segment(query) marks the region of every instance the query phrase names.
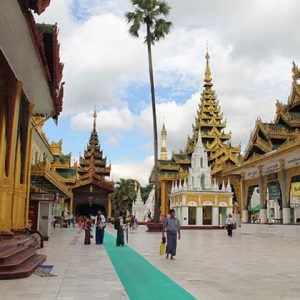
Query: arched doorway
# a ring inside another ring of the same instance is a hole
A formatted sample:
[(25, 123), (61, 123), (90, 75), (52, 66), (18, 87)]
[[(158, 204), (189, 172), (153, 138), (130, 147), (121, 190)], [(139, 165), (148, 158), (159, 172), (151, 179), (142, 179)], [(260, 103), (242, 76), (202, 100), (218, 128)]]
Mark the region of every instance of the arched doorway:
[(92, 203), (94, 204), (87, 203), (83, 203), (78, 205), (75, 210), (76, 215), (79, 216), (79, 215), (84, 216), (93, 215), (93, 216), (97, 215), (98, 209), (99, 211), (100, 209), (105, 216), (105, 207), (101, 205), (96, 204)]

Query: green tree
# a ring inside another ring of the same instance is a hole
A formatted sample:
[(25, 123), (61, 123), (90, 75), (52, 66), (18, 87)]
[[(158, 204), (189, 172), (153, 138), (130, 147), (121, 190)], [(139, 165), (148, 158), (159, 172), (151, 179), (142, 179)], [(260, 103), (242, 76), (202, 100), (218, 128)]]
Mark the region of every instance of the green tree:
[(136, 180), (132, 179), (121, 179), (116, 183), (114, 191), (112, 195), (112, 203), (115, 217), (118, 216), (121, 211), (125, 213), (126, 213), (127, 210), (131, 211), (133, 201), (136, 199), (137, 191), (138, 184)]
[(165, 1), (153, 0), (131, 0), (133, 7), (133, 11), (125, 14), (126, 21), (131, 24), (129, 30), (129, 34), (134, 37), (138, 38), (140, 29), (142, 25), (146, 25), (146, 30), (145, 43), (147, 44), (148, 56), (149, 72), (151, 92), (153, 123), (154, 147), (154, 172), (155, 194), (155, 208), (154, 221), (158, 223), (159, 222), (160, 212), (159, 186), (158, 179), (158, 146), (157, 125), (156, 110), (155, 91), (152, 58), (152, 46), (157, 42), (166, 37), (166, 35), (170, 33), (172, 27), (172, 23), (161, 17), (166, 17), (169, 15), (170, 7)]

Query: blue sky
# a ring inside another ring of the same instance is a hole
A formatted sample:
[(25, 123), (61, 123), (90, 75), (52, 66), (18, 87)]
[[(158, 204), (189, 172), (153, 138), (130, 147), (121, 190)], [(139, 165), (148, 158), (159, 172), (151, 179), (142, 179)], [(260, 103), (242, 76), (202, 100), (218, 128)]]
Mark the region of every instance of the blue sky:
[[(236, 144), (241, 141), (244, 149), (256, 119), (259, 115), (265, 122), (274, 118), (276, 98), (285, 103), (290, 90), (292, 61), (299, 62), (300, 37), (295, 30), (300, 6), (299, 1), (289, 0), (279, 0), (276, 6), (268, 6), (264, 0), (253, 0), (250, 7), (247, 1), (230, 0), (225, 3), (215, 0), (190, 0), (187, 6), (184, 1), (169, 0), (172, 9), (169, 18), (173, 23), (173, 29), (170, 35), (153, 49), (159, 131), (164, 120), (168, 133), (168, 153), (184, 148), (187, 136), (191, 131), (199, 102), (199, 96), (202, 86), (205, 64), (204, 57), (208, 40), (214, 86), (228, 125), (228, 131), (232, 130), (232, 143)], [(60, 29), (61, 59), (65, 65), (64, 70), (65, 92), (63, 113), (60, 117), (58, 127), (51, 120), (46, 124), (44, 129), (49, 139), (57, 141), (63, 138), (63, 149), (65, 153), (72, 152), (75, 160), (83, 152), (87, 144), (92, 127), (94, 106), (97, 105), (97, 127), (104, 153), (112, 164), (112, 178), (133, 177), (146, 184), (153, 160), (152, 131), (152, 122), (147, 57), (147, 50), (142, 38), (133, 40), (128, 34), (128, 26), (124, 20), (124, 13), (132, 8), (128, 0), (52, 0), (49, 8), (38, 18), (38, 22), (57, 23)]]

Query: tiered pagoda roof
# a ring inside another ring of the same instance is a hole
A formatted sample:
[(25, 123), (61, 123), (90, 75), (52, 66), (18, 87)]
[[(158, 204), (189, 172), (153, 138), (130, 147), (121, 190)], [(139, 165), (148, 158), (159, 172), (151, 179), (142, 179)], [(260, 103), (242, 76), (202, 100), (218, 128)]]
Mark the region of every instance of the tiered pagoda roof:
[(110, 175), (111, 165), (108, 166), (106, 157), (104, 157), (100, 145), (97, 131), (96, 130), (96, 119), (97, 115), (94, 111), (94, 122), (93, 127), (87, 148), (84, 152), (84, 156), (79, 158), (79, 165), (77, 171), (79, 176), (78, 181), (75, 186), (75, 188), (81, 186), (89, 184), (94, 184), (105, 189), (113, 191), (113, 183), (107, 180), (105, 177)]
[(300, 130), (300, 86), (299, 82), (300, 76), (300, 70), (293, 62), (292, 75), (292, 86), (290, 95), (287, 104), (284, 104), (277, 101), (276, 106), (276, 114), (274, 122), (270, 123), (263, 123), (260, 118), (257, 119), (255, 127), (251, 135), (247, 148), (243, 157), (243, 161), (245, 161), (278, 149), (285, 146), (289, 143), (300, 137), (299, 128)]
[(56, 142), (51, 142), (50, 145), (51, 153), (52, 151), (54, 157), (54, 161), (52, 162), (52, 166), (55, 170), (60, 176), (61, 177), (61, 181), (65, 183), (68, 187), (71, 187), (76, 183), (77, 179), (77, 168), (76, 170), (77, 165), (72, 165), (71, 160), (71, 153), (67, 154), (63, 154), (62, 151), (62, 140), (58, 141), (60, 142), (54, 143)]
[(187, 146), (184, 152), (188, 155), (192, 154), (198, 139), (198, 132), (201, 131), (202, 140), (207, 152), (212, 175), (216, 174), (223, 170), (225, 165), (237, 165), (240, 160), (240, 152), (241, 148), (240, 145), (233, 147), (230, 142), (231, 138), (231, 132), (225, 132), (226, 126), (226, 120), (224, 120), (215, 92), (212, 88), (213, 86), (211, 73), (209, 65), (209, 61), (210, 57), (208, 53), (206, 53), (206, 66), (204, 83), (204, 87), (201, 96), (201, 100), (195, 121), (195, 125), (193, 125), (193, 132), (191, 137), (188, 136)]

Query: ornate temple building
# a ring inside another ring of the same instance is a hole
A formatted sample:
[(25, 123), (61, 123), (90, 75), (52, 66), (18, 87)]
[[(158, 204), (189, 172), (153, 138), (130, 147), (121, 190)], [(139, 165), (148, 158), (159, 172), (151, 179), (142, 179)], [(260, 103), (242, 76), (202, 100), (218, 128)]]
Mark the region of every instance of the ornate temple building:
[(32, 132), (32, 160), (31, 165), (30, 188), (29, 214), (28, 216), (31, 229), (39, 231), (43, 236), (44, 240), (48, 240), (52, 233), (55, 218), (61, 220), (64, 202), (66, 201), (71, 202), (72, 194), (70, 190), (64, 183), (61, 176), (57, 172), (53, 164), (55, 156), (42, 127), (43, 122), (41, 117), (34, 117), (33, 122), (37, 125)]
[(111, 166), (107, 166), (107, 159), (103, 156), (103, 152), (100, 147), (98, 136), (96, 129), (96, 121), (97, 115), (95, 110), (94, 115), (93, 131), (92, 130), (87, 148), (84, 152), (84, 156), (80, 158), (77, 170), (78, 174), (78, 179), (72, 188), (73, 198), (73, 210), (76, 215), (86, 215), (91, 214), (96, 215), (99, 208), (109, 217), (111, 212), (111, 206), (110, 193), (112, 193), (114, 189), (114, 185), (112, 181), (109, 181), (106, 177), (110, 176)]
[[(241, 198), (242, 218), (243, 222), (274, 223), (282, 223), (287, 224), (300, 222), (300, 111), (300, 72), (297, 66), (293, 64), (292, 72), (293, 76), (291, 92), (286, 105), (277, 101), (276, 106), (276, 115), (274, 121), (267, 123), (258, 118), (254, 129), (251, 134), (249, 142), (240, 165), (225, 172), (225, 175), (231, 175), (240, 176), (241, 186)], [(256, 197), (259, 201), (252, 201)]]
[[(208, 156), (208, 164), (211, 169), (211, 175), (215, 178), (218, 185), (222, 188), (223, 180), (223, 170), (231, 166), (236, 166), (240, 160), (240, 145), (234, 148), (231, 144), (231, 133), (225, 133), (226, 121), (223, 120), (223, 116), (221, 109), (217, 100), (215, 91), (212, 89), (213, 85), (209, 62), (210, 57), (206, 52), (206, 65), (203, 89), (200, 100), (199, 108), (193, 129), (192, 137), (188, 137), (187, 144), (184, 150), (179, 153), (173, 153), (169, 159), (167, 156), (167, 132), (164, 124), (161, 133), (161, 156), (159, 162), (159, 176), (161, 207), (161, 214), (162, 218), (166, 216), (170, 207), (169, 198), (173, 180), (181, 181), (187, 178), (189, 169), (191, 166), (191, 157), (198, 140), (199, 132), (201, 133), (201, 138)], [(230, 181), (231, 186), (234, 193), (233, 198), (237, 204), (240, 188), (238, 175), (227, 175), (226, 184)]]
[(230, 213), (232, 213), (232, 195), (230, 183), (229, 181), (226, 187), (224, 181), (220, 189), (217, 183), (211, 184), (211, 170), (208, 164), (208, 157), (201, 138), (201, 133), (199, 130), (197, 142), (192, 153), (191, 160), (191, 166), (188, 171), (188, 175), (182, 180), (175, 180), (172, 186), (170, 198), (170, 207), (175, 209), (176, 214), (180, 221), (182, 226), (193, 225), (201, 226), (206, 225), (221, 226), (225, 224), (226, 216)]
[(199, 107), (195, 121), (195, 125), (193, 125), (193, 130), (192, 137), (188, 137), (187, 145), (185, 151), (186, 154), (190, 155), (193, 151), (198, 139), (198, 133), (200, 130), (203, 143), (204, 143), (207, 153), (212, 176), (213, 176), (221, 172), (227, 166), (234, 166), (238, 164), (240, 160), (240, 153), (241, 149), (240, 145), (236, 147), (233, 147), (230, 142), (231, 138), (231, 132), (227, 133), (225, 132), (226, 126), (226, 120), (224, 120), (219, 103), (216, 98), (216, 93), (212, 88), (213, 86), (211, 73), (209, 63), (210, 56), (206, 52), (206, 66), (204, 84), (204, 88), (202, 92)]
[(31, 11), (41, 14), (51, 1), (13, 1), (2, 1), (0, 7), (0, 39), (1, 43), (0, 56), (0, 178), (0, 232), (8, 232), (26, 228), (28, 224), (28, 214), (30, 183), (31, 139), (32, 129), (35, 125), (32, 121), (32, 116), (40, 116), (44, 118), (43, 122), (51, 118), (57, 118), (62, 109), (63, 86), (61, 82), (63, 65), (59, 62), (58, 25), (36, 25)]
[[(52, 118), (57, 119), (62, 109), (63, 90), (62, 75), (63, 66), (60, 61), (57, 25), (36, 25), (33, 13), (41, 14), (50, 5), (50, 0), (11, 0), (0, 2), (0, 135), (0, 268), (0, 279), (29, 276), (36, 267), (45, 260), (46, 256), (37, 254), (35, 249), (39, 246), (40, 237), (35, 233), (29, 230), (29, 224), (28, 220), (30, 196), (30, 180), (32, 151), (32, 137), (34, 128), (38, 126), (33, 120), (33, 116), (43, 117), (43, 123)], [(15, 252), (17, 246), (17, 237), (19, 246), (26, 240), (26, 245), (19, 252)], [(13, 254), (18, 253), (18, 258)], [(28, 236), (24, 241), (24, 235)]]

